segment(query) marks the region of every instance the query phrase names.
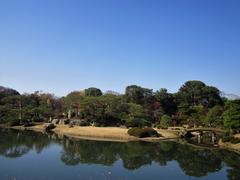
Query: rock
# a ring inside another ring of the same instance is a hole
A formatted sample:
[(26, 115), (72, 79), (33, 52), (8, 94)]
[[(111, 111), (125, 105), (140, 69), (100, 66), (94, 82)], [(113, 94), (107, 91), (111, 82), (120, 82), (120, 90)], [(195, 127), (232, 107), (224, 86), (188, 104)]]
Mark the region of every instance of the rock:
[(59, 122), (59, 119), (53, 119), (51, 123), (56, 124), (60, 123)]
[(45, 131), (49, 131), (55, 128), (56, 126), (52, 123), (48, 123), (44, 125), (44, 129)]
[(74, 126), (73, 122), (70, 122), (69, 124), (69, 128), (73, 128)]
[(187, 134), (187, 132), (184, 128), (182, 131), (181, 129), (178, 133), (178, 134), (181, 138), (185, 138)]
[(73, 124), (77, 126), (80, 126), (81, 120), (77, 119), (73, 119), (75, 120), (72, 120)]
[(181, 127), (188, 129), (190, 128), (190, 125), (185, 124)]
[(91, 124), (86, 120), (80, 120), (79, 125), (80, 126), (89, 126)]
[(67, 119), (61, 119), (58, 121), (60, 122), (58, 123), (62, 125), (69, 124), (69, 121), (71, 120)]

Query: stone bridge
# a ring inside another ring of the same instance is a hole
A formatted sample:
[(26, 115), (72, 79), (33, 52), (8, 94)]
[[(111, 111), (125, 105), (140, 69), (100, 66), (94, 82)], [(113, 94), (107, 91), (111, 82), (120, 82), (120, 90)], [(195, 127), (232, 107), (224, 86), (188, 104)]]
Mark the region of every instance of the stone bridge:
[(210, 132), (211, 133), (212, 143), (213, 144), (217, 144), (218, 142), (217, 135), (220, 135), (224, 133), (225, 132), (227, 131), (222, 129), (216, 128), (193, 128), (191, 129), (187, 129), (186, 132), (187, 130), (187, 135), (189, 136), (193, 135), (191, 134), (195, 132), (197, 133), (198, 141), (198, 143), (201, 144), (203, 140), (203, 134), (207, 132)]

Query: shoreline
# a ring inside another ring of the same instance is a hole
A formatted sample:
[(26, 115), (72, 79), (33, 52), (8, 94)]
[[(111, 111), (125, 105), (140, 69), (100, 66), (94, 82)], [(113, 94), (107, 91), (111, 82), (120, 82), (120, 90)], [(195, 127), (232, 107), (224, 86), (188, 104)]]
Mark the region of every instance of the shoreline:
[[(127, 133), (128, 129), (127, 128), (113, 127), (101, 127), (83, 126), (85, 127), (79, 126), (75, 126), (71, 128), (68, 127), (68, 125), (54, 125), (57, 126), (53, 129), (51, 131), (57, 134), (75, 138), (80, 139), (100, 140), (105, 141), (116, 141), (120, 142), (137, 141), (141, 141), (156, 142), (161, 140), (165, 140), (178, 139), (179, 137), (176, 133), (176, 132), (169, 130), (162, 130), (156, 129), (159, 134), (161, 134), (161, 137), (154, 137), (140, 138), (132, 136), (131, 136)], [(9, 127), (9, 128), (21, 130), (29, 130), (33, 131), (42, 132), (44, 131), (44, 124), (39, 124), (29, 127), (25, 127), (19, 126)]]
[[(139, 141), (152, 142), (156, 142), (164, 140), (176, 140), (180, 138), (177, 134), (177, 131), (171, 130), (159, 129), (155, 129), (160, 135), (161, 133), (161, 137), (157, 137), (139, 138), (131, 136), (127, 133), (128, 129), (127, 128), (113, 127), (107, 127), (79, 126), (75, 126), (71, 128), (68, 127), (68, 125), (55, 125), (57, 126), (53, 129), (51, 131), (61, 136), (66, 136), (70, 138), (81, 139), (89, 140), (104, 141), (120, 142)], [(29, 127), (17, 126), (9, 127), (2, 125), (0, 125), (0, 127), (4, 128), (8, 128), (20, 130), (28, 130), (38, 132), (44, 132), (44, 124), (39, 124)], [(219, 143), (219, 148), (224, 149), (225, 149), (236, 152), (236, 153), (240, 154), (240, 143), (236, 144), (227, 143), (223, 143), (221, 140)]]

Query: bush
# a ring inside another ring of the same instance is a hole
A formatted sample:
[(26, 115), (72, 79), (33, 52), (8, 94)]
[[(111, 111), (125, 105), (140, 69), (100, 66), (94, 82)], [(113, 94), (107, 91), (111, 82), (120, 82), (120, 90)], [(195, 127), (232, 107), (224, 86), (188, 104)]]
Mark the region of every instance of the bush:
[(16, 126), (20, 125), (20, 120), (16, 119), (14, 120), (12, 120), (7, 123), (8, 126)]
[(91, 124), (85, 120), (82, 120), (79, 122), (79, 126), (89, 126)]
[(161, 127), (166, 128), (170, 125), (172, 121), (171, 117), (167, 115), (163, 115), (161, 118), (160, 123)]
[(222, 137), (222, 141), (225, 142), (230, 142), (233, 137), (231, 133), (228, 131), (224, 133)]
[(229, 142), (233, 144), (237, 144), (240, 143), (240, 139), (239, 138), (235, 138), (232, 134), (233, 133), (230, 133), (229, 131), (225, 133), (224, 134), (222, 138), (222, 141), (225, 142)]
[(159, 135), (157, 131), (151, 128), (132, 128), (128, 130), (128, 134), (131, 136), (134, 136), (139, 138), (150, 137), (159, 137)]
[(159, 124), (155, 127), (158, 129), (168, 129), (168, 127), (164, 126), (163, 126), (160, 124)]
[(24, 124), (23, 122), (23, 127), (29, 127), (34, 126), (34, 124), (30, 122), (25, 122)]
[(130, 118), (130, 119), (126, 121), (125, 125), (127, 126), (125, 127), (140, 127), (138, 128), (145, 126), (149, 126), (152, 124), (148, 123), (150, 122), (142, 118)]
[(237, 144), (240, 143), (240, 139), (238, 138), (233, 137), (230, 142), (233, 144)]

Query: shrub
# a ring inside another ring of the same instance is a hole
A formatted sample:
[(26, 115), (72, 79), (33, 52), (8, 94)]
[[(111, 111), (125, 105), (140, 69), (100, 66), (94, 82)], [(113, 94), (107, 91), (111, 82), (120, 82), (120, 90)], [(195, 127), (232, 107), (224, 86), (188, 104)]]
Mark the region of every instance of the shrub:
[(25, 122), (24, 124), (23, 122), (23, 127), (29, 127), (34, 126), (34, 124), (30, 122)]
[(167, 115), (163, 115), (161, 118), (160, 123), (161, 127), (167, 128), (171, 123), (172, 121), (171, 117)]
[(228, 131), (225, 133), (224, 134), (222, 137), (222, 141), (225, 142), (229, 142), (233, 144), (237, 144), (240, 143), (240, 139), (238, 138), (236, 138), (232, 135), (233, 134)]
[(240, 139), (238, 138), (233, 137), (230, 142), (233, 144), (237, 144), (240, 143)]
[(20, 125), (20, 120), (16, 119), (14, 120), (12, 120), (7, 123), (8, 126), (16, 126)]
[(140, 137), (138, 138), (151, 137), (159, 137), (159, 135), (157, 131), (151, 128), (132, 128), (128, 130), (128, 134), (131, 136)]
[(223, 136), (222, 139), (223, 142), (230, 142), (232, 138), (231, 136)]
[(79, 126), (89, 126), (91, 124), (85, 120), (82, 120), (79, 122)]
[(97, 122), (95, 122), (94, 121), (93, 126), (97, 127), (101, 127), (101, 124)]
[(164, 126), (163, 126), (160, 124), (159, 124), (155, 127), (158, 129), (168, 129), (168, 127)]
[(125, 124), (127, 128), (128, 127), (140, 127), (138, 128), (145, 126), (150, 126), (151, 124), (146, 119), (140, 118), (131, 118), (127, 120)]

